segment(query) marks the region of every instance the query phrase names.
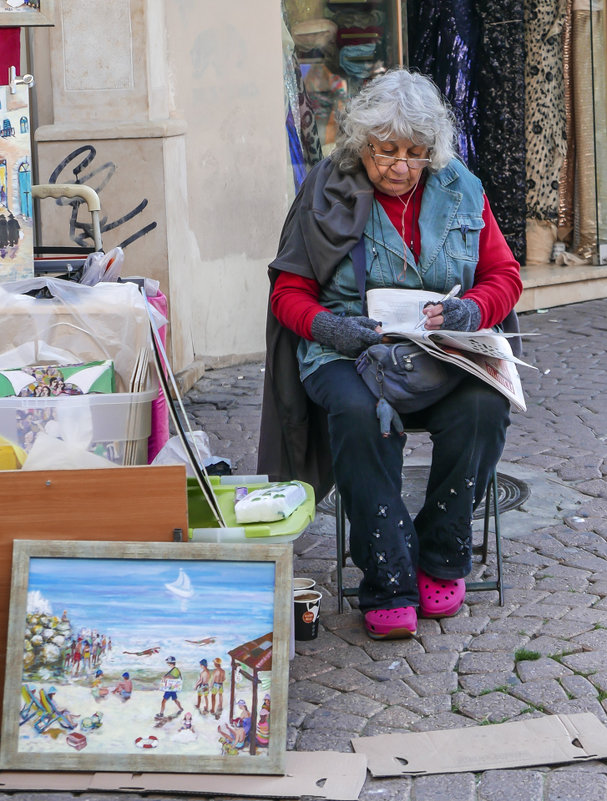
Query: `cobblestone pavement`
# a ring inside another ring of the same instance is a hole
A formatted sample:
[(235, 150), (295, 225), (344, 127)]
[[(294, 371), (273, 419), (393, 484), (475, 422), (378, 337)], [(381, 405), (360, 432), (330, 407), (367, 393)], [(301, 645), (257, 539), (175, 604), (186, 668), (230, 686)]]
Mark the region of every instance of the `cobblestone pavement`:
[[(314, 577), (323, 594), (319, 638), (299, 643), (290, 671), (288, 749), (351, 751), (350, 738), (358, 735), (454, 728), (526, 719), (547, 714), (590, 711), (607, 724), (607, 496), (605, 448), (607, 415), (606, 299), (521, 315), (522, 330), (541, 334), (525, 341), (525, 358), (540, 369), (520, 368), (529, 410), (515, 413), (499, 471), (525, 482), (531, 494), (520, 508), (502, 514), (506, 604), (500, 608), (495, 591), (470, 593), (462, 610), (454, 619), (420, 620), (417, 638), (406, 641), (372, 641), (364, 634), (361, 614), (347, 603), (343, 614), (337, 614), (334, 516), (321, 510), (310, 528), (294, 542), (296, 575)], [(607, 798), (607, 763), (597, 761), (559, 766), (387, 779), (368, 778), (359, 798), (365, 801), (603, 801)], [(231, 459), (235, 474), (254, 474), (264, 366), (258, 363), (208, 371), (184, 398), (193, 426), (208, 432), (213, 454)], [(407, 444), (407, 462), (427, 465), (430, 454), (426, 438), (415, 434)], [(476, 563), (475, 574), (489, 578), (495, 570), (492, 551), (486, 568)], [(346, 568), (346, 583), (356, 584), (357, 569)], [(134, 798), (130, 795), (95, 796), (95, 801)], [(68, 793), (53, 794), (56, 801), (72, 798)], [(32, 794), (16, 794), (13, 798), (30, 801)]]
[[(531, 494), (520, 508), (502, 514), (506, 590), (504, 607), (499, 607), (496, 592), (471, 592), (462, 611), (454, 619), (420, 620), (417, 638), (406, 641), (371, 641), (364, 632), (361, 614), (347, 603), (343, 614), (337, 614), (334, 517), (322, 511), (308, 530), (294, 542), (296, 575), (314, 577), (323, 594), (319, 638), (298, 644), (290, 672), (288, 748), (300, 750), (351, 750), (350, 737), (384, 733), (453, 728), (526, 719), (536, 715), (590, 711), (607, 724), (607, 495), (605, 447), (607, 436), (607, 363), (606, 359), (607, 301), (593, 301), (521, 315), (521, 330), (541, 334), (525, 340), (525, 358), (539, 370), (520, 368), (528, 406), (527, 413), (515, 412), (499, 471), (527, 483)], [(573, 765), (383, 780), (368, 778), (360, 798), (411, 801), (596, 801), (607, 799), (607, 765), (597, 761)], [(214, 454), (230, 457), (235, 474), (254, 474), (263, 372), (261, 363), (208, 371), (186, 395), (193, 422), (208, 432)], [(407, 462), (427, 465), (431, 453), (425, 436), (413, 435), (407, 445)], [(488, 578), (495, 572), (492, 553), (487, 567), (475, 565), (479, 577)], [(345, 570), (345, 582), (356, 585), (357, 570), (352, 566)]]

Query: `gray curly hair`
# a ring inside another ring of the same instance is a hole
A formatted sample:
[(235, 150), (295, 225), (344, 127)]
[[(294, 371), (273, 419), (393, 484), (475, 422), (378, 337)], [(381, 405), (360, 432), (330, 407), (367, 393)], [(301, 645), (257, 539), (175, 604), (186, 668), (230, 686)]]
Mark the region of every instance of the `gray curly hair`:
[(359, 168), (361, 155), (371, 135), (381, 141), (392, 139), (405, 139), (428, 148), (432, 159), (429, 169), (434, 172), (443, 168), (455, 155), (456, 122), (452, 111), (436, 85), (426, 76), (403, 69), (394, 69), (374, 79), (350, 100), (340, 121), (340, 128), (336, 140), (336, 146), (330, 157), (346, 172), (352, 172)]

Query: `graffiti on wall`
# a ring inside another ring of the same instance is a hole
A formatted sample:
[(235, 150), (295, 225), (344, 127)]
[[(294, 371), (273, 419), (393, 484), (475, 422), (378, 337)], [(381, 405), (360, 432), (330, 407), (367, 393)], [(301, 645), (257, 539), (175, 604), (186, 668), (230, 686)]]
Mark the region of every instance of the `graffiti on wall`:
[[(66, 183), (85, 184), (91, 187), (100, 195), (116, 172), (116, 165), (110, 160), (98, 166), (91, 167), (97, 153), (93, 145), (87, 144), (75, 149), (58, 164), (51, 174), (48, 182), (52, 184)], [(81, 205), (86, 203), (82, 198), (59, 198), (56, 202), (60, 205), (70, 205), (72, 209), (70, 218), (69, 229), (70, 240), (81, 247), (90, 247), (94, 242), (91, 220), (78, 219)], [(145, 198), (133, 208), (114, 221), (110, 221), (107, 216), (100, 215), (100, 229), (102, 237), (105, 232), (113, 231), (142, 214), (149, 202)], [(125, 248), (157, 227), (157, 222), (154, 221), (143, 225), (140, 229), (126, 237), (122, 242), (117, 243), (117, 247)], [(68, 181), (62, 176), (70, 170), (74, 180)]]

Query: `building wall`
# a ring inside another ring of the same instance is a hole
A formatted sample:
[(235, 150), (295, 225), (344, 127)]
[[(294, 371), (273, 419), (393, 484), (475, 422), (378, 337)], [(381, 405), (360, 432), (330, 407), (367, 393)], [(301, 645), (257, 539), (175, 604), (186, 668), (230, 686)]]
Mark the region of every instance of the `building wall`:
[[(169, 298), (172, 363), (178, 373), (196, 361), (208, 364), (249, 357), (263, 352), (268, 283), (267, 264), (273, 257), (287, 205), (287, 173), (285, 143), (280, 12), (279, 0), (235, 0), (226, 4), (207, 0), (86, 0), (55, 0), (55, 27), (37, 30), (30, 39), (31, 61), (36, 80), (38, 182), (85, 182), (97, 189), (101, 199), (104, 250), (132, 239), (125, 247), (125, 273), (155, 277)], [(68, 244), (89, 220), (85, 208), (75, 209), (46, 200), (40, 211), (45, 244)]]

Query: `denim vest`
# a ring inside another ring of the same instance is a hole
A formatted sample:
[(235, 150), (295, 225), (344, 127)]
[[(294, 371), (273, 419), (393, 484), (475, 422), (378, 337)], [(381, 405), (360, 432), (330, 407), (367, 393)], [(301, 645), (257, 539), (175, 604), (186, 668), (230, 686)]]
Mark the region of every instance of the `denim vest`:
[[(441, 172), (429, 174), (424, 189), (419, 217), (419, 227), (423, 233), (418, 264), (381, 205), (374, 199), (372, 210), (364, 230), (364, 236), (367, 270), (366, 288), (394, 287), (429, 290), (444, 293), (458, 282), (464, 292), (473, 285), (475, 269), (478, 261), (480, 232), (484, 225), (482, 217), (484, 198), (482, 183), (455, 158)], [(357, 288), (352, 260), (348, 254), (340, 263), (328, 283), (321, 288), (318, 302), (337, 315), (354, 316), (363, 314), (363, 303)], [(333, 360), (348, 358), (329, 347), (302, 338), (297, 351), (302, 381), (321, 365)]]

